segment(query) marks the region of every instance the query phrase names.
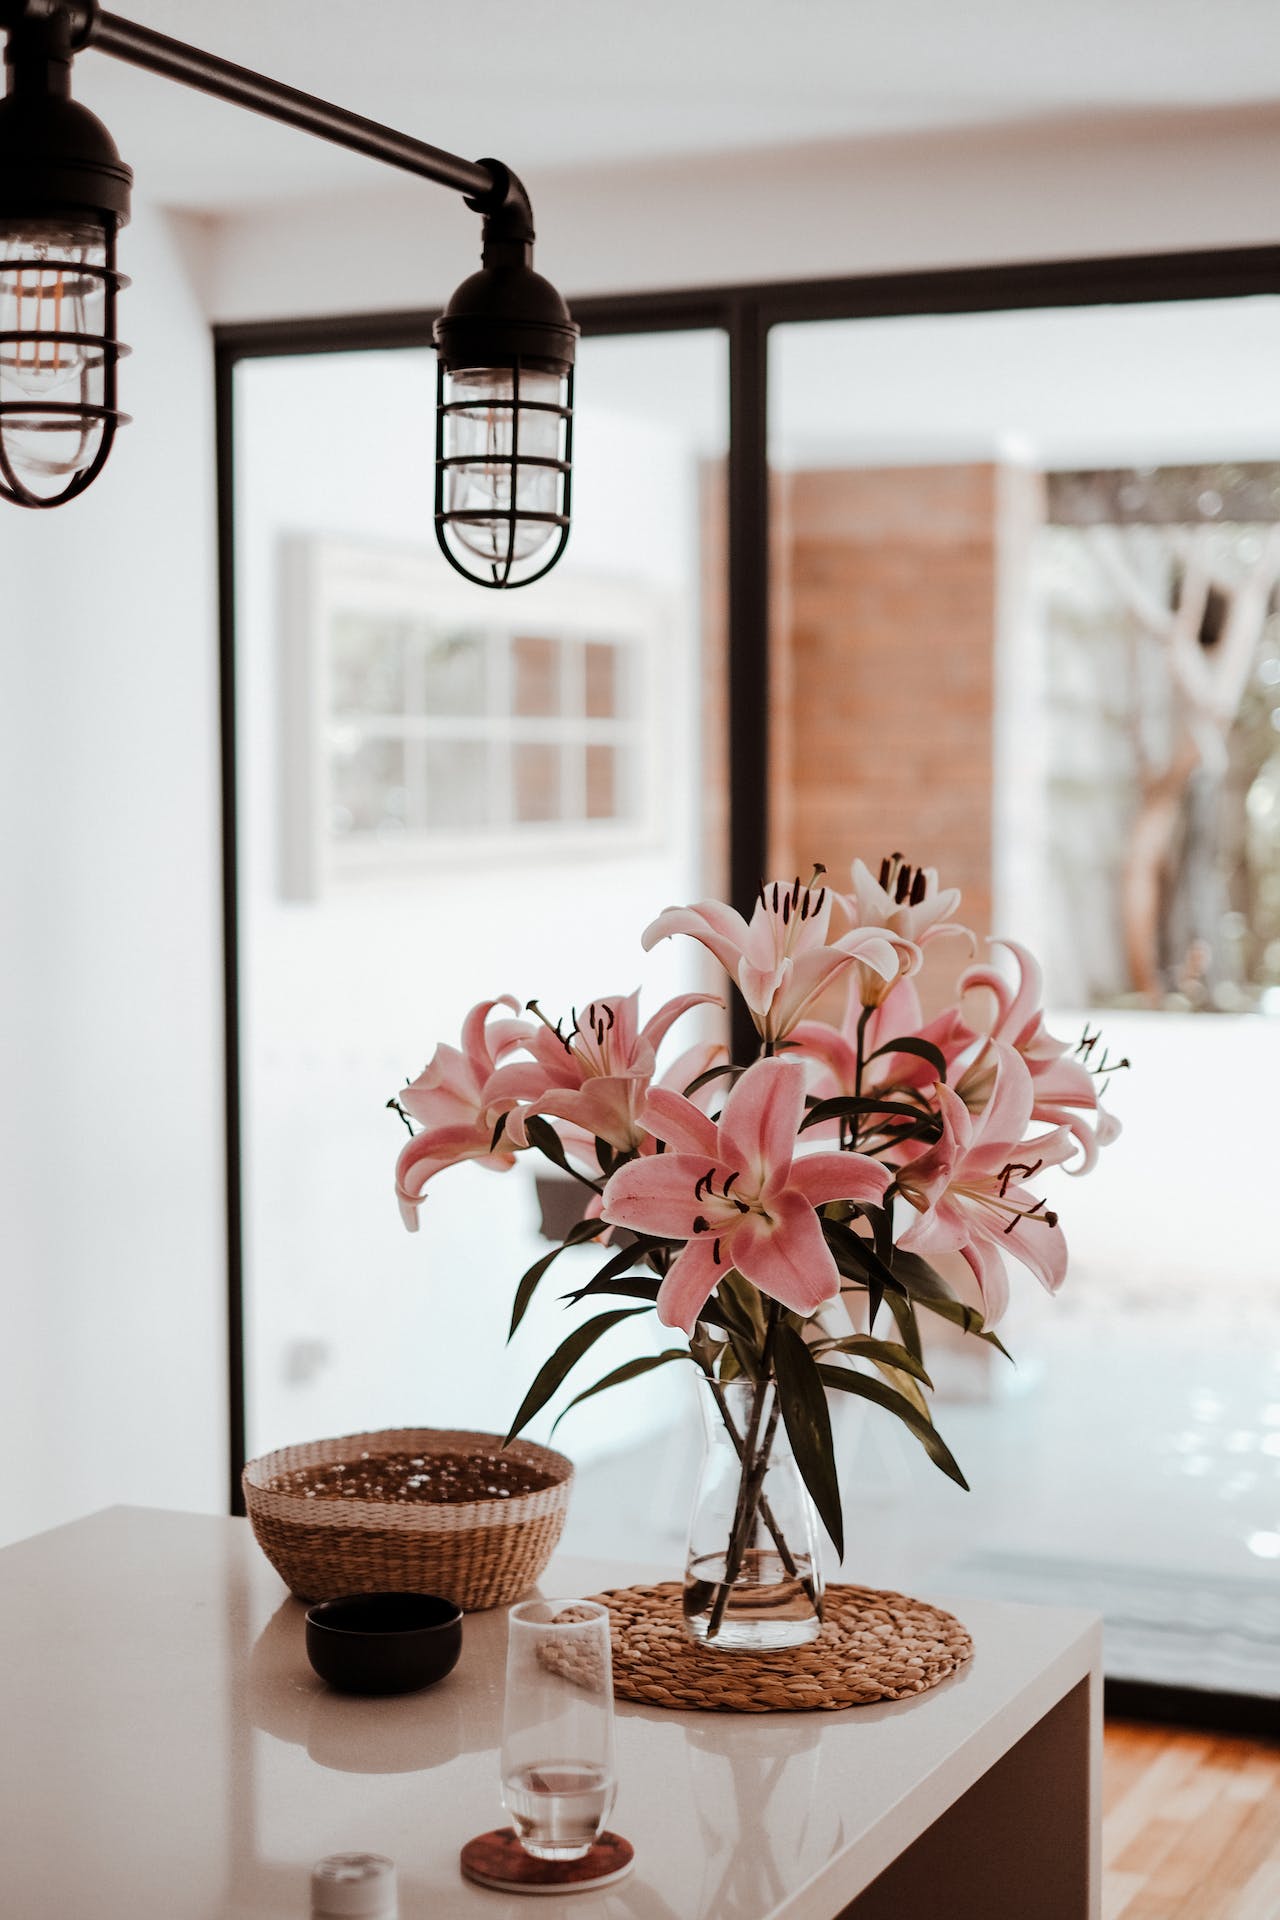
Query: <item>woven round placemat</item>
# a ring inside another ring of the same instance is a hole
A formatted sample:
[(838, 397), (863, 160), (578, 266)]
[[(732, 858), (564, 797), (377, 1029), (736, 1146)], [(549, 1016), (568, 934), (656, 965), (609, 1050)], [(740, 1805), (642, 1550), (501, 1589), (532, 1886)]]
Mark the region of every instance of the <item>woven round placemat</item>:
[(682, 1624), (680, 1583), (615, 1589), (592, 1596), (611, 1609), (614, 1692), (618, 1697), (668, 1708), (739, 1712), (831, 1710), (923, 1693), (956, 1671), (972, 1654), (972, 1640), (961, 1623), (942, 1609), (896, 1592), (840, 1584), (826, 1589), (822, 1633), (808, 1646), (760, 1653), (722, 1652), (690, 1641)]

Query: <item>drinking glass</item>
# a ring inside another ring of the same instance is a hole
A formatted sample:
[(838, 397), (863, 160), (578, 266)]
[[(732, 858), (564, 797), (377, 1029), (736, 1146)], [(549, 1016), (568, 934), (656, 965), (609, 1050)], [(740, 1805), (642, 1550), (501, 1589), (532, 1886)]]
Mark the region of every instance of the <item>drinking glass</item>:
[(504, 1802), (522, 1847), (532, 1856), (552, 1861), (583, 1858), (598, 1837), (613, 1805), (616, 1787), (609, 1617), (607, 1609), (597, 1602), (535, 1599), (511, 1608), (501, 1762)]

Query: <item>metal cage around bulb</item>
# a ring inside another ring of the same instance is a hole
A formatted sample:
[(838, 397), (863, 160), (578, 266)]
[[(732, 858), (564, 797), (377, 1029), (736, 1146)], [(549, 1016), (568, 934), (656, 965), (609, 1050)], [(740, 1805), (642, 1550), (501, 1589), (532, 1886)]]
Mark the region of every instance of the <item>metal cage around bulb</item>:
[(563, 554), (570, 532), (575, 364), (578, 330), (561, 295), (532, 268), (533, 226), (527, 195), (515, 176), (497, 162), (484, 162), (495, 174), (495, 188), (485, 201), (467, 202), (484, 213), (482, 267), (457, 288), (432, 330), (438, 356), (435, 515), (436, 539), (450, 564), (471, 582), (498, 589), (527, 585), (547, 575)]
[(118, 427), (129, 420), (117, 405), (117, 364), (129, 350), (116, 336), (117, 294), (129, 281), (116, 270), (116, 222), (66, 224), (53, 220), (8, 225), (0, 218), (0, 498), (37, 510), (61, 505), (87, 489), (106, 463)]
[(471, 581), (500, 590), (533, 583), (554, 568), (565, 548), (570, 532), (573, 440), (573, 368), (514, 358), (509, 365), (453, 369), (440, 357), (438, 365), (435, 503), (437, 541), (452, 566)]
[(108, 459), (117, 428), (126, 421), (117, 404), (117, 364), (124, 352), (116, 328), (117, 294), (126, 283), (116, 268), (117, 231), (129, 218), (132, 175), (102, 122), (71, 94), (71, 64), (90, 17), (35, 0), (2, 6), (0, 16), (9, 29), (5, 47), (6, 91), (0, 102), (0, 498), (27, 508), (55, 508), (89, 487)]

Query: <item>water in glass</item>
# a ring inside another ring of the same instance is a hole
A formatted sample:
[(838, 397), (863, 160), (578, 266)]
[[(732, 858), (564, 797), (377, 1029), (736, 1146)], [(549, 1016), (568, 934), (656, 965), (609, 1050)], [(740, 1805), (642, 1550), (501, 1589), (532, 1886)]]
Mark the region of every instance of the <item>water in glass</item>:
[(608, 1612), (596, 1602), (533, 1600), (510, 1610), (507, 1673), (501, 1764), (504, 1802), (522, 1846), (534, 1857), (557, 1860), (582, 1858), (599, 1835), (614, 1801), (615, 1784), (612, 1682)]

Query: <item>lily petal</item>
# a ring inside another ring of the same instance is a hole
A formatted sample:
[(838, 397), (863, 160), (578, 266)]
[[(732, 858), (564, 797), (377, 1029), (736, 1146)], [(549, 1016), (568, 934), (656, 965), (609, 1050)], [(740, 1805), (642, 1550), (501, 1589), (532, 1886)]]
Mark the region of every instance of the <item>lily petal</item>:
[(878, 1202), (882, 1200), (891, 1178), (889, 1169), (877, 1161), (856, 1152), (823, 1152), (805, 1155), (795, 1160), (787, 1176), (787, 1187), (801, 1194), (813, 1207), (835, 1200)]
[(716, 1125), (686, 1097), (663, 1087), (651, 1087), (641, 1116), (643, 1125), (665, 1143), (668, 1149), (700, 1155), (709, 1163), (720, 1158), (720, 1144)]
[(994, 1326), (1003, 1316), (1008, 1306), (1010, 1289), (1007, 1270), (999, 1247), (985, 1236), (975, 1236), (961, 1250), (977, 1281), (983, 1304), (983, 1316), (987, 1326)]
[(695, 1235), (695, 1221), (707, 1212), (694, 1191), (711, 1171), (718, 1186), (735, 1170), (687, 1152), (646, 1156), (621, 1167), (606, 1183), (603, 1194), (603, 1216), (615, 1224), (660, 1237), (690, 1238)]
[[(702, 1235), (691, 1240), (672, 1263), (660, 1287), (657, 1300), (657, 1317), (663, 1325), (681, 1328), (687, 1335), (692, 1336), (698, 1317), (718, 1282), (735, 1264), (723, 1241), (713, 1243), (708, 1236)], [(720, 1249), (721, 1258), (715, 1258), (716, 1247)]]
[(710, 1005), (723, 1006), (723, 1002), (718, 996), (708, 993), (691, 993), (670, 999), (647, 1021), (639, 1036), (656, 1052), (671, 1026), (688, 1011), (699, 1005)]
[(805, 1074), (802, 1062), (786, 1055), (757, 1061), (735, 1083), (726, 1100), (720, 1120), (720, 1131), (726, 1150), (739, 1155), (742, 1171), (748, 1173), (757, 1187), (763, 1185), (773, 1171), (784, 1172), (790, 1164), (804, 1110)]
[(739, 960), (746, 945), (748, 933), (747, 923), (736, 910), (718, 901), (706, 900), (693, 906), (667, 908), (645, 929), (640, 943), (646, 952), (663, 939), (682, 933), (692, 936), (709, 949), (731, 975), (736, 975)]
[(633, 1106), (638, 1079), (634, 1076), (597, 1077), (586, 1079), (580, 1089), (551, 1089), (526, 1108), (522, 1119), (535, 1112), (573, 1122), (591, 1136), (597, 1136), (622, 1151), (635, 1145), (636, 1120)]
[(733, 1260), (743, 1275), (780, 1304), (806, 1316), (840, 1295), (840, 1276), (811, 1205), (799, 1192), (787, 1191), (779, 1197), (771, 1223), (755, 1213), (744, 1215), (731, 1237)]
[(468, 1159), (479, 1160), (497, 1170), (506, 1170), (515, 1164), (513, 1153), (491, 1153), (488, 1139), (480, 1136), (474, 1127), (448, 1127), (421, 1132), (406, 1142), (397, 1159), (395, 1184), (402, 1217), (409, 1230), (416, 1231), (418, 1224), (417, 1210), (430, 1179), (447, 1167)]

